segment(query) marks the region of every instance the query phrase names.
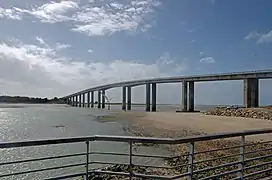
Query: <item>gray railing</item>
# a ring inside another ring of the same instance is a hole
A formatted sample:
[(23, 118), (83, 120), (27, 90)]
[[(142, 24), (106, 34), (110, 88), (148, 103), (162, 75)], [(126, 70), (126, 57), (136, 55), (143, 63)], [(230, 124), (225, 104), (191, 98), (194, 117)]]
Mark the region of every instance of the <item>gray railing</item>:
[[(43, 148), (52, 145), (64, 145), (78, 143), (85, 144), (85, 152), (80, 152), (55, 156), (51, 156), (0, 162), (0, 166), (3, 172), (0, 171), (0, 179), (21, 179), (15, 177), (36, 173), (41, 173), (49, 171), (61, 171), (66, 168), (75, 168), (73, 173), (50, 177), (42, 178), (47, 180), (60, 179), (66, 179), (78, 177), (83, 177), (86, 179), (99, 175), (118, 176), (129, 179), (137, 178), (141, 179), (199, 179), (203, 180), (210, 179), (263, 179), (272, 177), (272, 140), (268, 141), (246, 141), (247, 137), (264, 135), (272, 137), (272, 129), (265, 129), (261, 130), (254, 130), (241, 132), (194, 136), (176, 139), (168, 138), (132, 137), (122, 136), (97, 136), (57, 139), (14, 142), (0, 143), (0, 155), (5, 158), (5, 150), (10, 148), (14, 149), (19, 148), (34, 147), (34, 146)], [(38, 162), (42, 162), (50, 160), (59, 160), (65, 158), (71, 158), (82, 157), (82, 161), (78, 163), (73, 163), (51, 167), (29, 169), (24, 171), (4, 173), (5, 166), (12, 165), (20, 165), (25, 163)], [(140, 144), (159, 144), (165, 147), (176, 146), (180, 148), (187, 148), (187, 150), (177, 154), (170, 155), (142, 154), (135, 152), (135, 146)], [(115, 142), (128, 144), (128, 152), (105, 152), (93, 151), (90, 143), (95, 142)], [(92, 155), (123, 156), (128, 157), (127, 163), (121, 162), (97, 161), (92, 159)], [(163, 165), (138, 164), (133, 161), (136, 158), (153, 158), (162, 159), (168, 163)], [(208, 145), (212, 143), (215, 144), (212, 149), (203, 147), (203, 145)], [(93, 166), (98, 164), (110, 166), (95, 168)], [(122, 168), (117, 171), (112, 168), (122, 165)], [(82, 167), (77, 173), (76, 167)], [(236, 138), (230, 140), (228, 138)]]

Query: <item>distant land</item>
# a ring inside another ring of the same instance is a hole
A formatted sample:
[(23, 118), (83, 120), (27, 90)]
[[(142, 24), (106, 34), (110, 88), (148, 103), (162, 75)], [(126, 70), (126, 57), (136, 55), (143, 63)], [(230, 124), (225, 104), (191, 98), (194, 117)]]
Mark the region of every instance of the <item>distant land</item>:
[(59, 99), (56, 97), (52, 98), (54, 99), (43, 98), (33, 97), (17, 96), (0, 96), (0, 103), (32, 103), (30, 104), (34, 103), (35, 104), (48, 103), (61, 104), (65, 103), (64, 101)]

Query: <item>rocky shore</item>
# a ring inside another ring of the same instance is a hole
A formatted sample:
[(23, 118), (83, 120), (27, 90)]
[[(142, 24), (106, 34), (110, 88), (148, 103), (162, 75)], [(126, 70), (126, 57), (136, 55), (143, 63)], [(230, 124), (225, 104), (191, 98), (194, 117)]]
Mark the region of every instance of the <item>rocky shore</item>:
[(272, 110), (271, 110), (268, 108), (232, 108), (218, 107), (204, 112), (202, 112), (206, 115), (227, 116), (238, 117), (252, 118), (257, 119), (259, 119), (272, 120)]

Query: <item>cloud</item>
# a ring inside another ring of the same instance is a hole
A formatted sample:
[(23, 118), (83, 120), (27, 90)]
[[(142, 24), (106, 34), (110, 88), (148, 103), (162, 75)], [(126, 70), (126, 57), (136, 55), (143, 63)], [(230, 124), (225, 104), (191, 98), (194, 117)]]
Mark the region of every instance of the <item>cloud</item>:
[(185, 60), (178, 63), (174, 60), (174, 59), (170, 54), (169, 52), (164, 52), (156, 61), (157, 66), (166, 71), (169, 71), (173, 73), (180, 73), (186, 71), (188, 68), (187, 63), (186, 65)]
[(76, 24), (72, 30), (78, 32), (85, 34), (89, 36), (95, 36), (110, 35), (117, 32), (125, 31), (132, 32), (141, 31), (145, 31), (152, 27), (150, 18), (150, 14), (154, 13), (154, 8), (160, 5), (159, 1), (153, 0), (148, 0), (138, 1), (134, 0), (129, 3), (116, 3), (104, 4), (100, 6), (87, 6), (82, 8), (81, 11), (76, 13), (73, 17)]
[[(40, 96), (49, 96), (47, 97), (61, 96), (78, 91), (82, 89), (104, 84), (128, 80), (149, 78), (169, 76), (168, 72), (164, 69), (175, 67), (173, 68), (178, 68), (176, 63), (170, 59), (167, 60), (167, 53), (163, 56), (162, 60), (152, 64), (137, 63), (137, 62), (130, 60), (115, 60), (105, 63), (94, 61), (90, 61), (87, 63), (83, 61), (73, 61), (73, 57), (66, 57), (62, 55), (60, 51), (56, 48), (55, 44), (62, 44), (60, 43), (52, 43), (53, 45), (48, 44), (45, 47), (43, 38), (37, 38), (42, 43), (36, 44), (26, 44), (19, 40), (2, 41), (0, 44), (0, 80), (4, 88), (1, 89), (2, 93), (10, 94), (10, 92), (19, 93), (21, 92), (17, 90), (25, 86), (25, 91), (29, 91), (28, 94)], [(182, 64), (179, 64), (179, 68), (182, 69)]]
[(78, 3), (80, 2), (74, 1), (69, 1), (63, 0), (65, 1), (55, 2), (51, 1), (51, 2), (44, 4), (38, 7), (32, 8), (31, 10), (23, 9), (16, 8), (19, 12), (28, 14), (33, 16), (36, 18), (41, 20), (41, 22), (48, 23), (54, 23), (66, 21), (70, 20), (70, 19), (67, 13), (71, 12), (79, 8)]
[(88, 49), (89, 54), (90, 53), (91, 53), (95, 52), (91, 49)]
[(0, 17), (21, 20), (26, 14), (39, 20), (43, 23), (52, 23), (69, 22), (72, 26), (71, 30), (77, 32), (90, 36), (97, 36), (110, 35), (119, 32), (144, 32), (151, 28), (154, 21), (153, 15), (155, 12), (155, 8), (162, 4), (157, 0), (137, 0), (121, 2), (103, 2), (95, 3), (91, 2), (87, 4), (80, 5), (79, 1), (67, 0), (57, 1), (59, 2), (52, 1), (39, 6), (35, 6), (30, 9), (26, 9), (15, 7), (12, 9), (0, 9)]
[(0, 18), (4, 18), (16, 20), (21, 20), (22, 18), (22, 13), (13, 8), (14, 9), (5, 9), (1, 7), (0, 8)]
[(68, 44), (66, 44), (56, 43), (56, 50), (60, 50), (65, 49), (72, 47), (72, 45)]
[(246, 40), (257, 39), (261, 37), (261, 33), (253, 32), (249, 33), (244, 39)]
[(252, 32), (247, 35), (244, 39), (247, 40), (257, 40), (256, 43), (259, 44), (264, 43), (268, 43), (272, 42), (272, 30), (267, 33), (262, 33)]
[(43, 38), (36, 36), (36, 40), (42, 45), (48, 47), (50, 46), (46, 43), (45, 42)]
[(257, 43), (268, 43), (272, 42), (272, 30), (266, 34), (262, 34), (258, 40)]
[(199, 62), (204, 63), (209, 63), (207, 64), (215, 63), (215, 59), (212, 57), (206, 57), (199, 60), (201, 61)]

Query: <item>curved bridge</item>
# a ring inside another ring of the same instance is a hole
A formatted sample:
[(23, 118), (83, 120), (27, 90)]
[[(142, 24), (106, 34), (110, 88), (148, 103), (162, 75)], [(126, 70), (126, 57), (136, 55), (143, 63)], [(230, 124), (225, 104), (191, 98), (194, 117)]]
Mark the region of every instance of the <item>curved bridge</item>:
[[(123, 110), (131, 110), (131, 88), (135, 86), (146, 85), (146, 111), (150, 111), (150, 84), (152, 87), (152, 94), (151, 92), (152, 100), (152, 111), (156, 111), (156, 83), (182, 83), (182, 89), (183, 93), (182, 100), (183, 111), (194, 111), (194, 82), (209, 81), (236, 80), (244, 80), (244, 103), (245, 107), (259, 107), (259, 79), (272, 79), (272, 69), (268, 70), (251, 71), (243, 72), (224, 73), (218, 74), (201, 75), (193, 76), (178, 76), (174, 77), (154, 78), (150, 79), (136, 80), (114, 83), (95, 87), (83, 90), (79, 92), (74, 93), (67, 96), (63, 97), (67, 102), (69, 104), (73, 106), (84, 107), (94, 107), (94, 92), (97, 91), (98, 93), (98, 108), (105, 108), (105, 91), (112, 88), (121, 87), (123, 88), (122, 107)], [(84, 100), (87, 93), (87, 102)]]

